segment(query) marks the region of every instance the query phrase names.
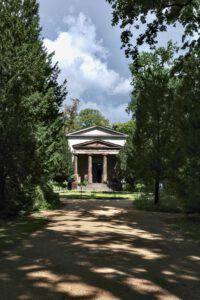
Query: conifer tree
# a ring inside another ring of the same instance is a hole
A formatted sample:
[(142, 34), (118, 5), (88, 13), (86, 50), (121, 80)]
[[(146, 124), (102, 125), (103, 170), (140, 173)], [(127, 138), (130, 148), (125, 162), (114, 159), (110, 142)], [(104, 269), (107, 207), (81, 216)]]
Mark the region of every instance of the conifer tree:
[(64, 152), (58, 149), (63, 149), (63, 145), (57, 146), (61, 143), (61, 131), (63, 131), (63, 122), (59, 112), (62, 103), (66, 95), (66, 90), (65, 83), (60, 86), (57, 82), (59, 71), (58, 67), (52, 64), (52, 55), (48, 55), (44, 47), (40, 36), (41, 30), (39, 23), (38, 5), (36, 0), (7, 0), (1, 1), (0, 10), (0, 38), (1, 42), (0, 47), (0, 203), (1, 207), (5, 206), (6, 202), (11, 201), (16, 204), (23, 203), (27, 204), (25, 199), (29, 192), (34, 190), (34, 186), (41, 185), (41, 181), (51, 179), (56, 158), (60, 154)]

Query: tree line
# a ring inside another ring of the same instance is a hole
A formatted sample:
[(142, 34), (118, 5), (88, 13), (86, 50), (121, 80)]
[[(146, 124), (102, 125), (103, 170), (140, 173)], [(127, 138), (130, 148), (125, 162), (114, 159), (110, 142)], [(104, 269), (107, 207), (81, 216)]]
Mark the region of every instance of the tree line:
[(98, 110), (86, 109), (78, 112), (79, 100), (75, 100), (63, 110), (63, 103), (67, 95), (67, 82), (58, 83), (58, 78), (60, 71), (57, 64), (52, 63), (53, 54), (48, 54), (43, 44), (39, 15), (39, 6), (36, 0), (2, 0), (0, 6), (0, 133), (0, 214), (15, 214), (21, 211), (32, 210), (43, 207), (56, 207), (59, 203), (58, 195), (53, 192), (52, 182), (56, 180), (60, 182), (69, 178), (73, 173), (72, 158), (66, 140), (66, 133), (93, 125), (110, 126), (109, 122)]
[[(126, 55), (133, 58), (130, 66), (133, 87), (132, 98), (128, 108), (135, 123), (135, 128), (129, 136), (127, 145), (121, 154), (120, 161), (121, 172), (126, 180), (132, 183), (143, 183), (149, 191), (153, 191), (155, 204), (160, 202), (160, 186), (167, 188), (169, 192), (174, 194), (182, 199), (186, 206), (187, 210), (200, 212), (200, 94), (200, 49), (199, 45), (200, 4), (200, 0), (178, 1), (149, 1), (127, 0), (107, 0), (113, 7), (113, 25), (120, 24), (122, 31), (121, 37), (122, 43)], [(167, 47), (157, 47), (158, 35), (168, 30), (170, 26), (176, 27), (180, 23), (183, 27), (182, 44), (177, 45), (169, 41)], [(145, 42), (148, 46), (150, 51), (141, 53), (140, 48)], [(136, 34), (139, 29), (139, 35)]]

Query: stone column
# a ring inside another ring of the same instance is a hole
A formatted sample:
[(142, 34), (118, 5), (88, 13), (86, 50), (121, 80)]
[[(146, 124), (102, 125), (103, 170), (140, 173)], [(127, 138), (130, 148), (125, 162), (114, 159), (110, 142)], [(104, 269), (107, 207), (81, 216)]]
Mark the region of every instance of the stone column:
[(92, 155), (88, 155), (88, 182), (90, 185), (93, 181), (93, 179), (92, 176), (93, 178), (92, 173)]
[(78, 155), (74, 155), (74, 173), (78, 180)]
[(107, 155), (103, 155), (103, 171), (102, 178), (102, 182), (107, 182)]

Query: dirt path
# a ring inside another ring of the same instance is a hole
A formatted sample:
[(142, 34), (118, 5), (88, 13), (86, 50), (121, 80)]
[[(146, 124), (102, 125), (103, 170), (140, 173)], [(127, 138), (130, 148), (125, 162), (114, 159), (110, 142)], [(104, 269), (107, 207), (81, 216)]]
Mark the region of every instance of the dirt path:
[(104, 300), (117, 299), (129, 300), (152, 299), (176, 299), (195, 300), (200, 299), (200, 250), (199, 245), (183, 239), (170, 232), (166, 220), (172, 216), (165, 214), (142, 212), (134, 210), (130, 201), (74, 201), (67, 201), (62, 210), (42, 213), (49, 218), (46, 227), (32, 234), (28, 239), (17, 245), (0, 260), (0, 299), (7, 300), (27, 300), (31, 299), (38, 300), (43, 299), (47, 300), (68, 299), (100, 299)]

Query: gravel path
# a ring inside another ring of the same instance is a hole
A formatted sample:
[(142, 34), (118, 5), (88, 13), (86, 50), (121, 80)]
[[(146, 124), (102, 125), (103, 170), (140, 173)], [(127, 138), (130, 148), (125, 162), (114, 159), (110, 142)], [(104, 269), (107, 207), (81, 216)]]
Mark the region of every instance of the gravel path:
[(54, 300), (61, 299), (65, 300), (96, 299), (102, 300), (119, 299), (126, 300), (171, 299), (200, 300), (200, 245), (190, 241), (184, 241), (183, 238), (170, 231), (166, 220), (177, 215), (145, 212), (134, 210), (130, 201), (119, 200), (101, 201), (67, 200), (63, 208), (56, 211), (42, 212), (48, 219), (47, 225), (42, 229), (34, 233), (27, 239), (16, 245), (0, 259), (0, 300), (27, 300), (31, 299), (38, 300)]

